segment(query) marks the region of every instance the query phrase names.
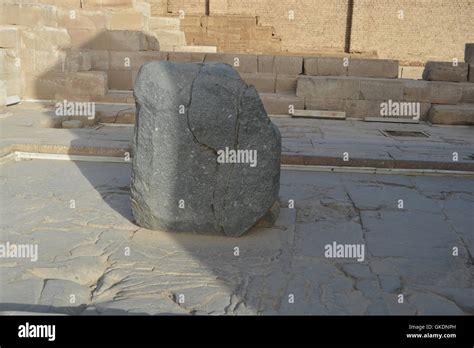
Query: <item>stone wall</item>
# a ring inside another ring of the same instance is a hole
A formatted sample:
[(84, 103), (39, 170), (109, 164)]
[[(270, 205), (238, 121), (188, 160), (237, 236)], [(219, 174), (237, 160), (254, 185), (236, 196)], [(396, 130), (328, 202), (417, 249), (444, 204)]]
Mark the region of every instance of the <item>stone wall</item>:
[(425, 62), (429, 60), (450, 60), (457, 58), (459, 62), (463, 60), (465, 43), (474, 41), (473, 21), (474, 17), (474, 0), (355, 0), (352, 42), (352, 49), (359, 51), (375, 50), (380, 57), (395, 57), (400, 60), (417, 61)]
[[(369, 55), (376, 55), (381, 58), (396, 58), (408, 63), (418, 63), (430, 60), (450, 60), (454, 58), (463, 59), (464, 43), (474, 41), (474, 30), (472, 30), (472, 18), (474, 18), (474, 0), (355, 0), (354, 4), (351, 43), (351, 50)], [(210, 0), (210, 16), (240, 16), (256, 18), (258, 26), (273, 28), (275, 37), (281, 40), (281, 45), (266, 47), (268, 53), (284, 52), (301, 53), (343, 52), (345, 47), (348, 9), (348, 0), (287, 0), (283, 1), (265, 0)], [(181, 8), (188, 15), (204, 15), (205, 5), (202, 0), (168, 0), (168, 13), (176, 15)], [(242, 35), (238, 39), (246, 52), (261, 52), (259, 42)], [(218, 46), (219, 51), (231, 51), (231, 46), (223, 44), (222, 38), (210, 36), (205, 43)], [(213, 30), (204, 23), (195, 20), (195, 29), (185, 28), (186, 32)], [(221, 37), (227, 31), (235, 38), (239, 36), (234, 27), (229, 26), (220, 28)]]

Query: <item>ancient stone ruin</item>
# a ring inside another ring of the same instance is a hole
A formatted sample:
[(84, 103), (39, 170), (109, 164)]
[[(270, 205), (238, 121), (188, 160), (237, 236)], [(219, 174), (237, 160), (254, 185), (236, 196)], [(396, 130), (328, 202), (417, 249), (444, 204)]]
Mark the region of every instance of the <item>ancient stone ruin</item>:
[(148, 229), (232, 236), (240, 236), (264, 217), (277, 200), (279, 190), (281, 146), (280, 132), (269, 119), (255, 88), (246, 84), (231, 66), (220, 63), (205, 63), (201, 64), (154, 61), (141, 66), (134, 88), (137, 110), (137, 117), (133, 143), (133, 162), (131, 192), (133, 215), (137, 224)]

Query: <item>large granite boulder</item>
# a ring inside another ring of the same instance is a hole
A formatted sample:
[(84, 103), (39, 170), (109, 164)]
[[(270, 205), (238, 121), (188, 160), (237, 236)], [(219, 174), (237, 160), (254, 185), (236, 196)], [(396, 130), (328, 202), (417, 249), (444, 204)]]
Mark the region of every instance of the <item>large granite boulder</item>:
[(281, 148), (281, 139), (279, 131), (271, 122), (254, 87), (243, 82), (237, 72), (228, 65), (217, 63), (194, 64), (155, 61), (146, 63), (141, 67), (134, 86), (137, 114), (133, 145), (133, 162), (131, 192), (133, 215), (137, 224), (148, 229), (233, 236), (240, 236), (259, 221), (277, 201), (279, 189)]

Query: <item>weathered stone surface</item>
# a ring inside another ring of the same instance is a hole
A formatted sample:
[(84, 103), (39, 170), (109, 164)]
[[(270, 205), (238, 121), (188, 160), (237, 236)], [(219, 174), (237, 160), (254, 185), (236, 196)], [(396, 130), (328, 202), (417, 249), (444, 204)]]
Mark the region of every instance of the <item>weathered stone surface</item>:
[(298, 77), (297, 75), (277, 75), (276, 78), (275, 92), (278, 93), (286, 93), (294, 95), (296, 94), (297, 81)]
[(468, 77), (468, 64), (459, 62), (456, 66), (451, 62), (439, 62), (429, 61), (425, 66), (423, 74), (423, 79), (430, 81), (437, 81), (466, 82)]
[(296, 96), (301, 97), (337, 99), (345, 99), (358, 100), (360, 96), (361, 80), (360, 78), (346, 77), (332, 77), (310, 76), (302, 76), (298, 79)]
[(395, 79), (381, 79), (369, 78), (367, 79), (360, 79), (360, 99), (367, 100), (393, 100), (398, 101), (403, 99), (404, 85), (402, 81)]
[(433, 105), (430, 112), (429, 117), (430, 121), (435, 124), (465, 125), (474, 125), (474, 106), (471, 104), (445, 105), (440, 104), (438, 105)]
[(344, 65), (344, 61), (342, 58), (320, 57), (309, 57), (304, 59), (304, 75), (321, 76), (347, 76), (348, 72), (347, 65)]
[[(256, 90), (243, 82), (236, 71), (229, 66), (221, 63), (183, 64), (168, 62), (150, 62), (141, 67), (135, 84), (134, 93), (137, 105), (137, 121), (135, 129), (133, 166), (131, 192), (133, 216), (138, 224), (149, 229), (163, 229), (171, 231), (238, 236), (244, 233), (266, 214), (277, 199), (279, 188), (281, 144), (280, 133), (267, 116)], [(227, 148), (233, 150), (257, 150), (256, 166), (251, 167), (249, 163), (218, 163), (218, 152)]]
[(398, 60), (379, 59), (351, 59), (348, 69), (348, 75), (351, 76), (367, 77), (376, 78), (397, 78), (398, 76), (399, 63)]
[(297, 75), (302, 74), (303, 70), (303, 57), (280, 56), (275, 56), (274, 63), (274, 72), (278, 74), (291, 75)]
[(268, 73), (240, 73), (241, 78), (248, 84), (255, 86), (255, 87), (259, 93), (275, 93), (276, 78), (276, 74)]
[(438, 104), (458, 104), (462, 99), (463, 89), (462, 84), (458, 83), (441, 82), (417, 80), (403, 80), (404, 86), (404, 101), (422, 102)]
[(267, 93), (263, 94), (261, 92), (260, 96), (264, 105), (266, 112), (270, 114), (283, 115), (289, 115), (291, 110), (304, 109), (304, 98), (288, 95), (271, 93)]

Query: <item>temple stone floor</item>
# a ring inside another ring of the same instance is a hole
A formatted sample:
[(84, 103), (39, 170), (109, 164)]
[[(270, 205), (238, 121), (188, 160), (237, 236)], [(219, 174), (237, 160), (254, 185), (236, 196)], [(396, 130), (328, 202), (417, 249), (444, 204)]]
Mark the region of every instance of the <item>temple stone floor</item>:
[(283, 209), (273, 228), (255, 228), (241, 238), (230, 238), (151, 231), (134, 226), (129, 203), (130, 164), (116, 163), (40, 160), (23, 160), (0, 164), (0, 246), (3, 251), (0, 260), (0, 314), (38, 313), (95, 315), (100, 314), (307, 314), (330, 315), (357, 314), (474, 314), (474, 176), (407, 176), (287, 170), (282, 171), (280, 198)]

